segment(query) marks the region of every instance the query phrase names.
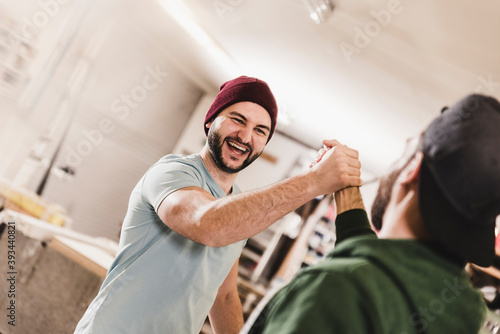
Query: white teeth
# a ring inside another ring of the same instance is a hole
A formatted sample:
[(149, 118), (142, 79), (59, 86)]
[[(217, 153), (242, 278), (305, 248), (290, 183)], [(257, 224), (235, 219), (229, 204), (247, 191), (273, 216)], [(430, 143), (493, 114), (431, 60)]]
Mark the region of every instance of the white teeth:
[(246, 152), (247, 149), (244, 147), (240, 146), (235, 143), (228, 141), (228, 143), (229, 145), (234, 147), (241, 151)]

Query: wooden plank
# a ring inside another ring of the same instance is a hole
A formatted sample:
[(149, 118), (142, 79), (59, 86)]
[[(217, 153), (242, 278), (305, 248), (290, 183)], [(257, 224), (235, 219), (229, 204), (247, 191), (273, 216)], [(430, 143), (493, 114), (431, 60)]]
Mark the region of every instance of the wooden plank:
[(49, 246), (68, 258), (90, 271), (102, 278), (105, 278), (107, 273), (107, 268), (104, 267), (93, 261), (87, 257), (83, 255), (67, 245), (56, 238), (54, 238), (49, 242)]
[(272, 155), (265, 152), (263, 152), (260, 157), (260, 158), (269, 162), (272, 164), (276, 164), (278, 160), (278, 158)]
[(488, 267), (482, 267), (475, 265), (471, 264), (474, 268), (478, 270), (486, 273), (496, 278), (500, 279), (500, 270), (492, 266)]

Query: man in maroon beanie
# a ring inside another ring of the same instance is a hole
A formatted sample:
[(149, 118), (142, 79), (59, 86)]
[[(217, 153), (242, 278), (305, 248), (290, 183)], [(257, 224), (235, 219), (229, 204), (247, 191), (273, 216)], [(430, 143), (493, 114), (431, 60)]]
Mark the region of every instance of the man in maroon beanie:
[(237, 290), (238, 258), (247, 239), (265, 229), (281, 217), (316, 197), (350, 186), (361, 186), (359, 153), (336, 142), (317, 165), (299, 175), (255, 191), (242, 193), (234, 183), (237, 173), (257, 159), (274, 133), (277, 117), (277, 104), (267, 84), (259, 79), (242, 76), (224, 83), (206, 115), (204, 126), (208, 139), (200, 153), (188, 156), (168, 155), (162, 158), (145, 173), (131, 194), (128, 211), (123, 224), (118, 253), (98, 294), (77, 326), (76, 333), (147, 333), (198, 334), (208, 314), (214, 333), (238, 333), (243, 324), (242, 310)]

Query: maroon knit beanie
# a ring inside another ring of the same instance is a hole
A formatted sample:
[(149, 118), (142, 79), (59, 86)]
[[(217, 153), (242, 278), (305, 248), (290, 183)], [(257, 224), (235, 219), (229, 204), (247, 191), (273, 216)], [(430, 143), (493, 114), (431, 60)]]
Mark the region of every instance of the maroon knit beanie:
[(223, 110), (233, 104), (246, 101), (255, 103), (260, 105), (269, 113), (271, 120), (271, 127), (268, 141), (270, 140), (274, 132), (276, 126), (277, 114), (277, 105), (274, 97), (268, 85), (263, 81), (256, 78), (244, 76), (240, 76), (221, 85), (220, 91), (213, 102), (206, 115), (205, 122), (205, 133), (208, 135), (208, 129), (206, 124), (211, 121)]

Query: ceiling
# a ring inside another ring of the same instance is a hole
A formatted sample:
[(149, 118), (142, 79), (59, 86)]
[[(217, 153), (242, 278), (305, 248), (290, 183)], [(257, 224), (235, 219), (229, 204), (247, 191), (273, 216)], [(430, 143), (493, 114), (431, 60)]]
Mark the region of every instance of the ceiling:
[[(500, 98), (500, 0), (484, 0), (477, 2), (458, 0), (331, 0), (336, 6), (326, 23), (317, 24), (311, 19), (306, 2), (319, 0), (110, 0), (97, 2), (91, 13), (97, 24), (94, 33), (105, 35), (111, 30), (120, 30), (125, 37), (131, 30), (146, 40), (161, 56), (169, 58), (184, 73), (205, 91), (215, 95), (222, 82), (240, 75), (256, 76), (268, 82), (276, 96), (280, 112), (278, 130), (314, 147), (320, 147), (322, 138), (334, 138), (359, 150), (365, 180), (378, 176), (402, 153), (405, 140), (423, 129), (445, 104), (449, 104), (470, 92), (480, 92)], [(116, 85), (125, 85), (118, 72), (110, 78), (116, 78)], [(37, 6), (37, 0), (24, 0), (18, 4), (25, 3)], [(124, 62), (115, 58), (117, 67)]]
[(269, 83), (277, 98), (282, 118), (279, 130), (319, 148), (322, 138), (335, 138), (360, 151), (361, 160), (367, 174), (377, 176), (401, 153), (405, 139), (423, 129), (442, 107), (473, 91), (500, 97), (500, 2), (491, 0), (476, 2), (458, 0), (400, 0), (332, 0), (336, 7), (328, 20), (320, 25), (311, 20), (305, 0), (159, 0), (159, 4), (163, 12), (151, 14), (147, 20), (166, 14), (162, 22), (156, 22), (163, 27), (174, 21), (179, 27), (169, 29), (171, 36), (164, 36), (169, 45), (175, 45), (177, 59), (182, 59), (181, 64), (207, 90), (215, 92), (223, 81), (242, 74), (260, 77)]

